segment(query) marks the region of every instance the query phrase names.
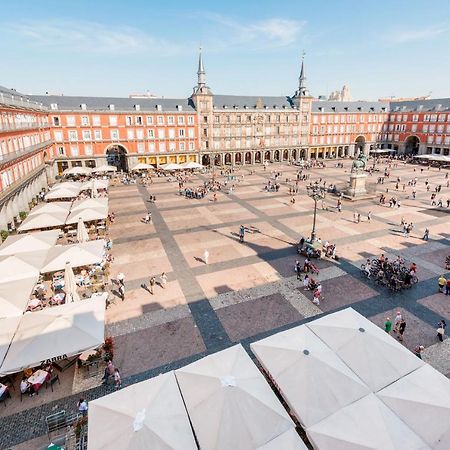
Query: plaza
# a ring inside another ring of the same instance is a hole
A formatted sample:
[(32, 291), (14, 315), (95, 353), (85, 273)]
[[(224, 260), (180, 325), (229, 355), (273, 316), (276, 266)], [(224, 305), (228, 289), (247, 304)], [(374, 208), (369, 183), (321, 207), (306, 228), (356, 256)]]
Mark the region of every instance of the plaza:
[[(194, 189), (212, 178), (229, 185), (217, 193), (215, 202), (211, 192), (204, 199), (190, 199), (180, 194), (175, 177), (153, 176), (152, 183), (121, 184), (120, 177), (109, 186), (109, 207), (116, 217), (108, 233), (113, 242), (111, 273), (112, 281), (122, 272), (125, 277), (125, 299), (120, 299), (114, 282), (108, 288), (111, 302), (106, 311), (106, 336), (114, 337), (114, 365), (120, 369), (124, 386), (153, 377), (239, 343), (252, 355), (249, 345), (262, 338), (349, 306), (383, 328), (387, 317), (393, 319), (399, 310), (407, 323), (403, 344), (410, 351), (423, 344), (423, 359), (450, 377), (449, 340), (439, 344), (436, 337), (437, 324), (441, 319), (450, 320), (449, 298), (437, 291), (437, 279), (445, 270), (445, 259), (449, 254), (449, 210), (444, 204), (450, 193), (446, 185), (446, 170), (384, 159), (376, 164), (380, 171), (368, 176), (368, 181), (377, 191), (377, 197), (355, 201), (343, 200), (341, 213), (336, 210), (337, 196), (327, 193), (323, 205), (318, 204), (316, 236), (337, 246), (338, 261), (323, 257), (317, 261), (323, 297), (319, 305), (312, 303), (312, 291), (305, 291), (294, 270), (296, 260), (305, 261), (296, 251), (298, 240), (311, 234), (314, 201), (306, 194), (306, 185), (316, 181), (343, 186), (348, 181), (352, 160), (343, 160), (343, 167), (336, 167), (335, 161), (327, 161), (327, 166), (301, 170), (310, 177), (298, 183), (299, 189), (292, 204), (289, 189), (295, 182), (299, 167), (286, 164), (235, 168), (232, 182), (219, 167), (213, 172), (200, 172), (190, 176), (184, 187)], [(89, 401), (114, 391), (114, 387), (101, 385), (99, 377), (83, 380), (74, 377), (72, 369), (61, 375), (62, 383), (51, 393), (8, 403), (8, 408), (0, 408), (0, 448), (38, 448), (47, 442), (44, 417), (56, 411), (74, 411), (78, 397), (83, 396)], [(382, 253), (393, 261), (399, 254), (408, 263), (416, 262), (418, 283), (409, 289), (393, 293), (361, 275), (360, 266), (369, 258), (378, 258)], [(434, 192), (435, 186), (442, 185), (443, 208), (431, 206), (425, 180)], [(401, 201), (401, 208), (391, 208), (378, 200), (381, 193)], [(153, 275), (157, 280), (164, 271), (167, 275), (167, 284), (155, 286), (151, 295), (148, 281)], [(279, 191), (268, 192), (264, 187), (279, 172)], [(402, 218), (415, 225), (409, 237), (404, 236), (401, 225)], [(389, 163), (390, 176), (381, 184), (375, 183)], [(244, 244), (239, 242), (239, 225), (247, 227)], [(416, 199), (406, 182), (416, 177)], [(151, 224), (141, 220), (150, 211), (152, 218)], [(425, 228), (431, 236), (427, 242), (422, 239)], [(355, 211), (361, 215), (361, 223), (354, 222)], [(395, 187), (398, 176), (401, 180), (399, 190)], [(148, 202), (150, 195), (157, 197), (155, 202)], [(204, 262), (205, 249), (210, 255)]]

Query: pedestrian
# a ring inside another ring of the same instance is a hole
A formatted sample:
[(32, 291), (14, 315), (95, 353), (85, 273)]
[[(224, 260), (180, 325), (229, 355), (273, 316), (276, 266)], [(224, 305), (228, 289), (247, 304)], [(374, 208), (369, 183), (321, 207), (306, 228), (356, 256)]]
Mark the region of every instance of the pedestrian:
[(445, 333), (446, 326), (446, 322), (444, 319), (440, 319), (442, 320), (438, 323), (437, 333), (437, 337), (440, 342), (443, 342), (443, 340)]
[(114, 377), (115, 385), (116, 389), (120, 389), (121, 387), (121, 378), (120, 373), (118, 368), (115, 368), (114, 371)]
[(444, 293), (444, 287), (446, 286), (447, 282), (447, 281), (443, 274), (439, 277), (438, 282), (438, 292), (443, 293)]
[(445, 287), (445, 295), (450, 295), (450, 278), (448, 278)]
[(297, 260), (295, 263), (295, 269), (297, 276), (297, 280), (301, 280), (301, 274), (302, 268), (301, 270), (301, 265), (300, 261)]
[(242, 244), (244, 242), (245, 228), (243, 225), (240, 225), (239, 232), (239, 239)]
[(150, 292), (153, 296), (154, 292), (154, 287), (156, 283), (156, 280), (154, 276), (153, 276), (151, 277), (150, 278), (149, 282), (150, 288)]
[(125, 278), (125, 275), (121, 272), (120, 271), (117, 275), (116, 280), (118, 284), (123, 283)]
[(125, 299), (125, 286), (123, 282), (120, 282), (118, 290), (119, 294), (120, 297), (123, 302)]
[(167, 283), (167, 276), (165, 272), (163, 272), (160, 277), (160, 284), (162, 288), (165, 288), (165, 286)]
[(429, 237), (429, 230), (427, 227), (424, 232), (423, 238), (421, 238), (425, 241), (428, 241)]
[(84, 397), (80, 398), (77, 404), (77, 407), (80, 414), (84, 417), (87, 415), (88, 409), (88, 405), (85, 399), (83, 398)]
[(304, 290), (308, 290), (309, 286), (309, 278), (308, 274), (305, 274), (305, 277), (303, 281), (303, 286)]
[(398, 328), (400, 323), (402, 319), (402, 316), (400, 311), (397, 311), (394, 320), (394, 331), (397, 332), (398, 332)]
[(372, 214), (370, 210), (367, 214), (367, 218), (368, 222), (371, 222), (371, 216)]
[(361, 219), (361, 215), (358, 211), (357, 216), (357, 223), (360, 223)]
[(391, 332), (392, 328), (392, 323), (389, 317), (387, 317), (384, 325), (385, 328), (385, 332), (389, 334)]
[(208, 264), (209, 253), (208, 250), (205, 249), (203, 255), (203, 260), (205, 264)]
[(424, 349), (424, 346), (420, 345), (414, 348), (414, 354), (420, 359), (422, 359), (422, 355), (421, 354)]
[(406, 321), (402, 318), (398, 326), (398, 339), (401, 341), (403, 341), (404, 335), (403, 337), (406, 327)]

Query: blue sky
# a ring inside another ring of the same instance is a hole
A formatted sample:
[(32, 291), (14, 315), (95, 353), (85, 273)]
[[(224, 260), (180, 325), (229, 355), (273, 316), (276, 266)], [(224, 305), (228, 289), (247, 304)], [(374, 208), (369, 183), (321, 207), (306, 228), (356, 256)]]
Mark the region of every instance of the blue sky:
[(374, 99), (387, 96), (425, 96), (431, 91), (433, 97), (450, 97), (450, 1), (386, 0), (322, 0), (296, 1), (274, 0), (183, 1), (158, 2), (149, 0), (120, 1), (114, 0), (51, 0), (23, 1), (3, 2), (0, 20), (0, 84), (25, 93), (63, 93), (67, 95), (97, 95), (125, 96), (132, 93), (149, 91), (157, 95), (169, 97), (188, 97), (195, 83), (198, 45), (203, 46), (208, 85), (216, 94), (289, 95), (296, 89), (302, 50), (306, 52), (307, 85), (314, 96), (325, 95), (347, 83), (354, 99)]

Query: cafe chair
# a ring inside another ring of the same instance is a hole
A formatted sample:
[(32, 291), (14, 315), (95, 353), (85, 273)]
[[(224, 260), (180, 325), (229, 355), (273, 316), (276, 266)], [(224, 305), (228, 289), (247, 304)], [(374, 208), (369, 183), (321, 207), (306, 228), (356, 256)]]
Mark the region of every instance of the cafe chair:
[(59, 374), (55, 374), (57, 375), (52, 376), (49, 381), (46, 381), (46, 390), (48, 387), (49, 384), (51, 388), (52, 393), (53, 391), (53, 386), (57, 381), (59, 385), (60, 383)]

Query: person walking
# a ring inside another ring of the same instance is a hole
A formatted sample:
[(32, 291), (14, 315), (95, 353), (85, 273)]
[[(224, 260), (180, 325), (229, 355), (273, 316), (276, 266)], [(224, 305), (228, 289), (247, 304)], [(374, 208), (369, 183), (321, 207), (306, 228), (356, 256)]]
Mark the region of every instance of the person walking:
[(205, 264), (208, 264), (209, 253), (208, 250), (205, 249), (203, 255), (203, 260)]
[(368, 222), (371, 222), (371, 217), (372, 213), (370, 210), (367, 214), (367, 218)]
[(398, 326), (398, 339), (401, 341), (403, 341), (404, 335), (404, 333), (406, 329), (406, 321), (402, 318)]
[(400, 311), (397, 311), (394, 320), (394, 332), (398, 333), (398, 328), (400, 323), (402, 319), (402, 316)]
[(387, 332), (389, 335), (392, 329), (392, 322), (388, 316), (384, 324), (386, 334)]
[(295, 269), (297, 276), (297, 280), (301, 280), (301, 275), (302, 269), (300, 261), (297, 260), (295, 263)]
[(429, 230), (430, 229), (426, 228), (423, 235), (422, 239), (425, 241), (428, 241), (429, 237)]
[(438, 292), (443, 293), (444, 293), (444, 289), (447, 283), (447, 281), (443, 274), (438, 278)]
[(167, 276), (165, 272), (163, 272), (160, 277), (160, 283), (161, 287), (165, 289), (165, 287), (167, 283)]
[(154, 276), (151, 276), (149, 282), (150, 288), (150, 292), (153, 296), (154, 292), (154, 287), (156, 283), (156, 280)]
[(114, 375), (115, 387), (116, 389), (120, 389), (121, 387), (121, 376), (118, 368), (115, 368), (114, 371)]
[(122, 301), (126, 300), (125, 299), (125, 286), (123, 282), (120, 282), (118, 290), (119, 295)]
[(420, 345), (414, 348), (414, 354), (420, 359), (422, 359), (422, 351), (424, 350), (424, 346)]
[(88, 409), (88, 405), (85, 399), (83, 398), (84, 397), (80, 398), (77, 404), (77, 407), (80, 414), (84, 417), (87, 415)]
[(446, 328), (446, 322), (444, 319), (440, 319), (442, 320), (438, 323), (437, 333), (437, 337), (440, 342), (443, 342)]

